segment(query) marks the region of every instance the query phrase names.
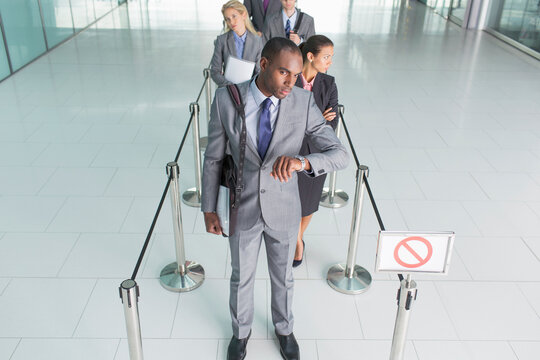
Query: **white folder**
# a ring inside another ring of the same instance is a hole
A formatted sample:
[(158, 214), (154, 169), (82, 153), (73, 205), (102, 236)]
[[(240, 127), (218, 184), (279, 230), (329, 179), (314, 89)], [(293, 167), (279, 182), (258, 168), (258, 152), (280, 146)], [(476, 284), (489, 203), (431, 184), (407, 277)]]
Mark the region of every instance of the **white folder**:
[(239, 59), (233, 56), (229, 55), (224, 75), (227, 80), (235, 84), (241, 83), (246, 81), (252, 78), (253, 73), (255, 66), (255, 62)]
[(216, 206), (216, 212), (220, 220), (220, 224), (222, 228), (223, 233), (228, 236), (229, 235), (230, 207), (229, 209), (230, 203), (230, 189), (224, 186), (220, 185), (219, 189), (217, 205)]

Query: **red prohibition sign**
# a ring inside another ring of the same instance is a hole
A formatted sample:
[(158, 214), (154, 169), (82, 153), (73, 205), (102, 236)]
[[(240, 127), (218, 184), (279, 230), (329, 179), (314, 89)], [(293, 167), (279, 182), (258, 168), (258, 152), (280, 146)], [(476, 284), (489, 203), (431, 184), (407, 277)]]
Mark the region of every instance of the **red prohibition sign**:
[[(424, 238), (417, 236), (413, 236), (405, 239), (399, 242), (396, 247), (394, 253), (394, 257), (398, 264), (407, 268), (416, 268), (426, 264), (431, 258), (433, 253), (433, 249), (430, 242)], [(428, 252), (425, 258), (421, 257), (408, 243), (412, 241), (419, 241), (426, 245)], [(399, 256), (399, 251), (402, 246), (415, 257), (419, 262), (411, 264), (403, 261)]]

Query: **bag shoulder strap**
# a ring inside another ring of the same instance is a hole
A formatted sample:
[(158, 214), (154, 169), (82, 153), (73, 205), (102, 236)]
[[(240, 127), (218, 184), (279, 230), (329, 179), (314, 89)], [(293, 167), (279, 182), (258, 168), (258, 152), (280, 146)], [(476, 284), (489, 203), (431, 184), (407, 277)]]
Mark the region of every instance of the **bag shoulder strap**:
[(236, 186), (235, 191), (236, 195), (233, 203), (231, 208), (237, 208), (240, 198), (240, 196), (244, 186), (243, 181), (243, 171), (245, 155), (247, 133), (246, 124), (244, 104), (241, 97), (239, 90), (236, 84), (228, 84), (227, 87), (230, 96), (234, 104), (237, 111), (241, 117), (242, 121), (242, 127), (240, 137), (240, 152), (238, 168), (238, 174)]
[(297, 33), (302, 21), (304, 13), (300, 11), (299, 10), (298, 16), (293, 30), (296, 34)]

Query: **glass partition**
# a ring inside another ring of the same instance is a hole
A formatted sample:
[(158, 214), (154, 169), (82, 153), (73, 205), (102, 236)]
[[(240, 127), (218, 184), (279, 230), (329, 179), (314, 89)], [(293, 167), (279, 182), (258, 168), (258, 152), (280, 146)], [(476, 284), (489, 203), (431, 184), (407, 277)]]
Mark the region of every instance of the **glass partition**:
[(2, 17), (7, 45), (14, 72), (38, 56), (46, 51), (45, 41), (39, 9), (38, 2), (34, 0), (20, 0), (16, 1), (10, 0), (0, 0), (0, 11)]
[(4, 79), (5, 78), (10, 75), (10, 71), (7, 54), (5, 50), (4, 41), (0, 37), (0, 80)]
[(465, 15), (468, 1), (466, 0), (452, 0), (449, 11), (449, 18), (456, 23), (460, 25), (464, 23), (465, 19)]
[(73, 19), (75, 30), (80, 30), (86, 27), (90, 24), (94, 22), (96, 19), (93, 0), (71, 0), (71, 4), (73, 16)]
[(49, 48), (54, 47), (74, 34), (73, 24), (69, 0), (40, 0), (46, 36)]
[(540, 52), (540, 0), (492, 0), (489, 14), (488, 27), (506, 36), (511, 39), (516, 41), (537, 52)]
[(111, 10), (113, 5), (112, 6), (111, 0), (94, 0), (94, 5), (96, 18), (99, 18)]

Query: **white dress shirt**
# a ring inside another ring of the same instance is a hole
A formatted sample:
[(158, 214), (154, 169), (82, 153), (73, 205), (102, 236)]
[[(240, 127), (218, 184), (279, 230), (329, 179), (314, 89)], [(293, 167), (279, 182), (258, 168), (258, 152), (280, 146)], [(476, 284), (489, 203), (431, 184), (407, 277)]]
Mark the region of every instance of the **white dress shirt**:
[[(267, 97), (259, 90), (255, 82), (256, 78), (254, 78), (250, 84), (250, 90), (247, 95), (245, 101), (245, 112), (247, 133), (257, 149), (258, 143), (258, 135), (259, 121), (262, 108), (261, 105)], [(270, 107), (270, 122), (272, 133), (274, 130), (279, 110), (280, 102), (275, 96), (271, 96), (270, 99), (272, 103)]]

